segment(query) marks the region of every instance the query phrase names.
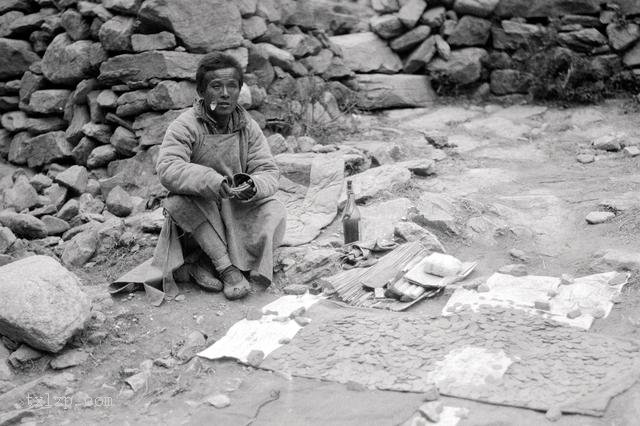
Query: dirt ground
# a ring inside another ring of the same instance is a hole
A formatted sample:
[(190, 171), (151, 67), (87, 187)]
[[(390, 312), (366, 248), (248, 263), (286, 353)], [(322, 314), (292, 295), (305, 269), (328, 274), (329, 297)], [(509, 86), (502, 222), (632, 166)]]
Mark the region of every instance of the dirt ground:
[[(408, 184), (381, 195), (380, 200), (404, 196), (416, 201), (425, 192), (444, 194), (455, 201), (459, 223), (476, 216), (476, 227), (465, 226), (458, 236), (438, 234), (447, 250), (459, 258), (480, 262), (472, 277), (486, 277), (503, 265), (514, 262), (508, 251), (518, 249), (526, 253), (528, 273), (539, 275), (585, 275), (592, 272), (593, 254), (601, 249), (616, 248), (639, 251), (640, 220), (633, 212), (622, 214), (606, 224), (588, 225), (584, 216), (596, 209), (599, 200), (638, 190), (640, 183), (640, 157), (631, 158), (620, 152), (591, 151), (591, 139), (618, 132), (628, 144), (640, 144), (639, 115), (627, 101), (615, 100), (598, 106), (566, 109), (550, 106), (472, 106), (449, 103), (419, 110), (396, 110), (385, 114), (359, 117), (358, 143), (381, 142), (397, 145), (411, 157), (432, 153), (433, 149), (422, 140), (420, 131), (439, 131), (458, 147), (443, 148), (448, 157), (437, 163), (437, 175), (423, 178), (415, 177)], [(227, 302), (222, 295), (205, 293), (187, 283), (183, 288), (186, 296), (183, 301), (170, 301), (157, 308), (148, 306), (142, 293), (112, 299), (106, 295), (107, 281), (150, 256), (154, 240), (148, 239), (133, 252), (125, 248), (97, 261), (91, 269), (77, 271), (91, 295), (100, 299), (96, 309), (105, 314), (102, 330), (108, 332), (104, 341), (96, 345), (85, 344), (92, 357), (83, 365), (69, 370), (76, 378), (68, 394), (83, 391), (97, 402), (92, 407), (50, 408), (38, 410), (27, 420), (45, 424), (202, 424), (225, 425), (382, 425), (406, 423), (421, 404), (421, 396), (409, 393), (350, 390), (343, 384), (284, 377), (229, 361), (209, 361), (197, 358), (171, 368), (154, 367), (152, 376), (146, 387), (131, 396), (123, 379), (123, 368), (135, 368), (144, 360), (162, 358), (174, 351), (191, 331), (200, 330), (213, 342), (252, 307), (261, 307), (280, 295), (277, 284), (266, 290), (256, 286), (251, 296), (239, 302)], [(471, 414), (458, 425), (546, 425), (545, 413), (443, 397), (446, 404), (469, 408)], [(591, 332), (636, 338), (640, 321), (640, 291), (634, 279), (608, 318), (596, 322)], [(604, 418), (564, 415), (556, 425), (637, 425), (640, 418), (640, 384), (613, 399)], [(413, 307), (412, 312), (439, 313), (452, 290)], [(219, 410), (201, 401), (209, 395), (225, 392), (231, 400), (231, 406)], [(27, 369), (19, 379), (25, 382), (43, 373), (46, 366), (43, 360)], [(585, 165), (576, 161), (577, 154), (595, 153), (597, 161)], [(324, 233), (335, 233), (339, 224), (334, 223)], [(277, 400), (268, 402), (275, 391), (279, 392)]]

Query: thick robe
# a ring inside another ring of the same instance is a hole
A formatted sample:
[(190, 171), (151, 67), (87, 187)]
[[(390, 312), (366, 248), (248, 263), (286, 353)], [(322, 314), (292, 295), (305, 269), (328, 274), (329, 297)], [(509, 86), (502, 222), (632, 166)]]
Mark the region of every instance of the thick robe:
[[(183, 113), (169, 125), (159, 151), (156, 168), (160, 181), (171, 193), (164, 202), (166, 219), (155, 250), (154, 258), (112, 285), (113, 292), (125, 291), (122, 285), (128, 278), (146, 276), (144, 286), (153, 303), (158, 305), (166, 294), (172, 296), (178, 292), (171, 274), (184, 262), (189, 253), (182, 253), (187, 246), (185, 237), (207, 221), (227, 246), (230, 261), (240, 270), (254, 272), (269, 281), (273, 278), (273, 250), (280, 245), (284, 236), (286, 223), (286, 211), (284, 205), (273, 197), (278, 188), (279, 172), (265, 137), (259, 126), (245, 110), (239, 107), (233, 113), (226, 133), (222, 133), (215, 127), (215, 123), (206, 115), (201, 101)], [(225, 181), (231, 184), (234, 174), (243, 173), (250, 175), (255, 185), (255, 195), (248, 200), (224, 199), (219, 196), (221, 183)]]

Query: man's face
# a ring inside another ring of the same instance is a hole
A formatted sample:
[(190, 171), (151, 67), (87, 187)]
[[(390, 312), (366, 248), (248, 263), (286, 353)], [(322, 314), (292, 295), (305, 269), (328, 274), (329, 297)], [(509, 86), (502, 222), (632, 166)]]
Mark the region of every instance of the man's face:
[[(236, 107), (240, 92), (241, 86), (239, 73), (235, 68), (231, 67), (208, 72), (204, 75), (206, 84), (203, 95), (205, 108), (217, 119), (226, 119), (233, 112)], [(211, 109), (212, 105), (215, 108)]]

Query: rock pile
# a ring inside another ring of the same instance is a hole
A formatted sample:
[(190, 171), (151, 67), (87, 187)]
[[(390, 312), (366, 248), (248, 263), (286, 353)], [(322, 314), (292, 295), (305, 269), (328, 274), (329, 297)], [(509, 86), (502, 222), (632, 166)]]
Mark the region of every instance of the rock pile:
[[(619, 72), (625, 72), (633, 78), (640, 76), (640, 30), (637, 17), (640, 13), (640, 3), (631, 1), (624, 1), (607, 3), (594, 0), (533, 2), (526, 0), (372, 0), (371, 5), (378, 15), (370, 19), (371, 33), (352, 35), (364, 43), (366, 39), (376, 39), (377, 61), (374, 65), (379, 72), (388, 73), (402, 72), (430, 76), (435, 82), (457, 87), (484, 83), (480, 92), (504, 95), (527, 93), (535, 76), (527, 72), (526, 61), (537, 51), (546, 50), (559, 57), (570, 51), (583, 56), (599, 79), (608, 78)], [(345, 55), (350, 66), (357, 72), (371, 72), (372, 61), (357, 55)]]
[(20, 239), (39, 239), (48, 247), (55, 247), (65, 264), (80, 266), (111, 241), (116, 243), (128, 224), (157, 231), (156, 219), (162, 219), (160, 211), (144, 212), (164, 191), (155, 175), (154, 162), (167, 125), (192, 103), (196, 94), (194, 80), (197, 63), (206, 51), (223, 51), (237, 58), (247, 72), (239, 101), (263, 127), (270, 123), (290, 125), (308, 122), (329, 122), (340, 115), (339, 106), (353, 90), (353, 72), (345, 65), (339, 48), (327, 36), (357, 30), (363, 9), (357, 5), (329, 1), (285, 0), (197, 0), (186, 2), (175, 0), (32, 1), (18, 0), (0, 4), (0, 155), (12, 164), (33, 169), (0, 180), (0, 253), (13, 252)]

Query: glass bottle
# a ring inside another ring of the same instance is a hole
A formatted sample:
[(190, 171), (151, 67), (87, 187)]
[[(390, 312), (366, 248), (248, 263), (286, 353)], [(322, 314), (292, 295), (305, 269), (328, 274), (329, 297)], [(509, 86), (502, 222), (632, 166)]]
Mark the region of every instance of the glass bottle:
[(347, 199), (344, 210), (343, 209), (342, 221), (344, 237), (344, 243), (347, 244), (360, 240), (360, 224), (361, 216), (358, 208), (356, 204), (355, 196), (352, 185), (352, 180), (347, 180)]

